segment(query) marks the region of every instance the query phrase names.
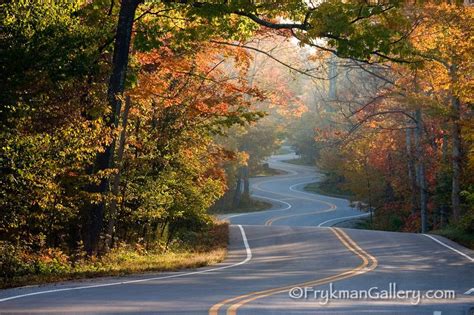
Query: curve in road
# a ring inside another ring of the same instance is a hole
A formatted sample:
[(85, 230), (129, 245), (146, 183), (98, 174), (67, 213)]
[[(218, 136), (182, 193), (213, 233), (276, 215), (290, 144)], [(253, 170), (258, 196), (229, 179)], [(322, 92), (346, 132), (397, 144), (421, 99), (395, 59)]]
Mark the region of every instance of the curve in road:
[[(301, 191), (303, 184), (321, 179), (315, 168), (282, 163), (295, 155), (273, 156), (269, 162), (271, 167), (285, 171), (284, 175), (251, 179), (252, 196), (272, 201), (273, 206), (270, 210), (251, 213), (228, 215), (224, 217), (231, 222), (228, 259), (221, 264), (189, 272), (96, 279), (35, 287), (27, 287), (0, 291), (0, 313), (31, 314), (71, 313), (212, 314), (365, 314), (369, 313), (400, 314), (464, 314), (473, 306), (474, 281), (473, 252), (443, 238), (419, 234), (343, 229), (327, 227), (349, 218), (367, 215), (349, 207), (347, 200), (319, 195)], [(318, 290), (337, 288), (347, 290), (366, 290), (372, 287), (384, 288), (394, 283), (400, 288), (425, 293), (431, 290), (451, 290), (456, 293), (456, 299), (423, 299), (421, 304), (414, 304), (408, 299), (330, 299), (329, 303), (322, 304), (319, 298), (292, 298), (290, 294), (294, 288)]]

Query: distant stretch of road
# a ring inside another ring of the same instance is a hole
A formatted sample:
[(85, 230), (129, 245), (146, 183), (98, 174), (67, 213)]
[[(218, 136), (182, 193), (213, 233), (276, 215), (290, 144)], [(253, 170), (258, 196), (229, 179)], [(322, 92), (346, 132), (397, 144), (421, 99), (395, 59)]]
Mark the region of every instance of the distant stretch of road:
[(313, 167), (293, 165), (281, 161), (294, 158), (291, 154), (271, 157), (269, 161), (271, 167), (285, 172), (284, 175), (256, 178), (251, 181), (252, 196), (274, 204), (270, 210), (250, 213), (225, 215), (231, 224), (228, 258), (221, 264), (184, 272), (151, 274), (112, 278), (106, 278), (6, 290), (0, 291), (0, 314), (106, 313), (111, 314), (127, 313), (168, 314), (414, 314), (469, 314), (474, 306), (474, 252), (441, 237), (419, 234), (332, 228), (337, 222), (368, 215), (350, 207), (347, 200), (305, 192), (302, 188), (308, 183), (319, 180), (320, 176)]
[(232, 224), (254, 225), (303, 226), (313, 226), (318, 227), (331, 226), (339, 222), (369, 215), (368, 214), (349, 207), (349, 201), (340, 198), (336, 198), (314, 194), (315, 193), (305, 192), (303, 188), (308, 184), (320, 180), (321, 174), (317, 173), (314, 167), (289, 164), (281, 161), (297, 158), (294, 154), (288, 154), (286, 155), (274, 156), (269, 159), (269, 165), (273, 168), (285, 172), (285, 175), (268, 177), (255, 178), (251, 179), (252, 196), (274, 204), (274, 207), (268, 211), (240, 214), (236, 214), (225, 216)]

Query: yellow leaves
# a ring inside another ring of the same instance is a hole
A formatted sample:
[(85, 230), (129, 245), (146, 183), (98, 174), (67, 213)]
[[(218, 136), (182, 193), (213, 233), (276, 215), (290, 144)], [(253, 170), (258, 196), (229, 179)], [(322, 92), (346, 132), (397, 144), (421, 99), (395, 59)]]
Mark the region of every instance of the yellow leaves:
[(417, 55), (423, 59), (423, 65), (414, 70), (404, 65), (395, 65), (394, 69), (399, 73), (397, 84), (405, 96), (399, 102), (409, 104), (408, 109), (424, 107), (430, 110), (430, 113), (438, 115), (443, 113), (448, 114), (446, 109), (450, 107), (449, 99), (453, 96), (459, 97), (462, 104), (473, 102), (474, 86), (472, 75), (474, 71), (474, 48), (473, 29), (474, 21), (473, 8), (442, 3), (441, 4), (423, 3), (416, 14), (422, 17), (410, 36), (411, 42), (418, 51)]
[(467, 155), (468, 165), (472, 172), (473, 170), (474, 172), (474, 118), (470, 118), (463, 122), (462, 131), (463, 138), (465, 139), (468, 146)]
[(413, 44), (419, 51), (426, 55), (431, 55), (444, 61), (450, 63), (462, 56), (466, 56), (466, 52), (471, 51), (470, 55), (472, 55), (473, 44), (472, 35), (472, 26), (474, 23), (473, 9), (467, 7), (444, 3), (440, 4), (425, 3), (420, 13), (423, 17), (410, 36)]
[(247, 166), (248, 164), (249, 158), (249, 154), (247, 152), (243, 151), (237, 153), (235, 159), (238, 165), (241, 166)]
[(371, 121), (366, 125), (370, 128), (373, 128), (374, 129), (378, 127), (378, 123), (375, 121)]

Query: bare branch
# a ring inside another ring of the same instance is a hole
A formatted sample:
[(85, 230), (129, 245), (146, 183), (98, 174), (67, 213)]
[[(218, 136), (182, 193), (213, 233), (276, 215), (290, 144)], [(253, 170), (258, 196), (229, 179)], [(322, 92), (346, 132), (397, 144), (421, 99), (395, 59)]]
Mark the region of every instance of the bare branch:
[(214, 40), (209, 41), (216, 44), (225, 45), (227, 45), (235, 47), (247, 49), (255, 51), (263, 54), (282, 65), (296, 72), (318, 80), (327, 80), (327, 78), (318, 77), (309, 73), (308, 72), (294, 67), (280, 60), (269, 53), (258, 48), (246, 45), (227, 42), (218, 41)]

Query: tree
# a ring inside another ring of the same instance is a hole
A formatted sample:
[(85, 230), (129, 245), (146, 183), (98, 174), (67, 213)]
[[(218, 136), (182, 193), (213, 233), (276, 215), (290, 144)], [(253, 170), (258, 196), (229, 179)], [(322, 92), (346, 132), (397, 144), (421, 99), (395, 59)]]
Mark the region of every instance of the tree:
[[(445, 209), (449, 204), (445, 188), (447, 180), (451, 186), (450, 198), (452, 210), (451, 222), (456, 227), (461, 217), (468, 217), (468, 211), (463, 216), (463, 208), (469, 207), (466, 198), (463, 202), (463, 196), (467, 196), (471, 181), (462, 169), (467, 158), (463, 153), (468, 143), (464, 137), (462, 127), (468, 119), (469, 107), (472, 102), (472, 78), (468, 77), (472, 70), (472, 57), (468, 51), (472, 50), (472, 41), (462, 39), (469, 38), (471, 33), (472, 10), (461, 5), (424, 3), (417, 5), (406, 4), (406, 11), (414, 26), (407, 39), (412, 45), (405, 58), (406, 63), (397, 62), (392, 57), (389, 63), (368, 65), (357, 61), (352, 61), (352, 67), (348, 67), (345, 74), (356, 88), (350, 94), (342, 81), (345, 90), (337, 99), (339, 116), (337, 122), (345, 121), (348, 126), (339, 128), (332, 135), (340, 144), (345, 145), (350, 142), (359, 143), (361, 138), (372, 136), (373, 132), (382, 133), (376, 138), (383, 139), (383, 134), (390, 134), (397, 142), (387, 151), (383, 149), (383, 141), (366, 150), (387, 154), (382, 168), (399, 167), (401, 160), (406, 164), (409, 185), (397, 183), (389, 174), (382, 175), (398, 198), (409, 195), (412, 212), (411, 217), (405, 216), (405, 229), (426, 231), (432, 228), (437, 228), (445, 224)], [(365, 88), (367, 80), (361, 81), (349, 74), (355, 68), (386, 85), (379, 88)], [(402, 143), (408, 156), (399, 160), (395, 158), (402, 150)], [(451, 148), (451, 165), (447, 164), (446, 151)], [(398, 131), (404, 131), (404, 141), (402, 142)], [(405, 207), (408, 203), (402, 202), (401, 207)], [(348, 176), (346, 171), (339, 172)], [(357, 145), (352, 150), (356, 152)], [(332, 136), (326, 132), (325, 136)]]
[(425, 92), (434, 93), (449, 100), (450, 106), (449, 113), (451, 124), (452, 154), (452, 192), (451, 201), (454, 221), (458, 221), (461, 213), (461, 202), (460, 198), (462, 166), (462, 148), (461, 127), (462, 115), (464, 111), (462, 103), (471, 101), (468, 95), (472, 95), (472, 81), (467, 77), (472, 71), (471, 53), (473, 40), (465, 40), (472, 31), (470, 27), (473, 17), (473, 12), (469, 8), (451, 4), (444, 4), (438, 5), (428, 4), (423, 7), (422, 21), (413, 36), (416, 40), (415, 48), (419, 51), (416, 53), (427, 60), (425, 72), (429, 86), (425, 87)]
[[(2, 207), (1, 238), (12, 241), (53, 246), (66, 243), (71, 246), (80, 240), (82, 202), (94, 197), (81, 191), (81, 187), (89, 184), (96, 179), (87, 173), (95, 154), (107, 144), (109, 131), (102, 123), (100, 114), (104, 109), (101, 102), (103, 83), (108, 66), (99, 59), (102, 52), (97, 45), (106, 40), (107, 33), (98, 32), (93, 19), (81, 19), (78, 13), (84, 8), (72, 3), (57, 3), (41, 4), (34, 2), (10, 2), (2, 4), (2, 47), (1, 51), (2, 69), (2, 98), (1, 105), (2, 119), (1, 140), (2, 188), (1, 199)], [(103, 31), (108, 29), (109, 23), (103, 23)]]

